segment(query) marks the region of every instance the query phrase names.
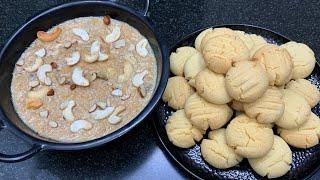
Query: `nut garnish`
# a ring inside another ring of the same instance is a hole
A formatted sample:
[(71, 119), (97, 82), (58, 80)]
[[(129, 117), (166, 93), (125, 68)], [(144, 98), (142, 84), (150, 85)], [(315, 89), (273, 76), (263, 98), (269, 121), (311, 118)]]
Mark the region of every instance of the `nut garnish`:
[(114, 96), (118, 96), (119, 97), (123, 95), (122, 90), (120, 89), (115, 89), (110, 93)]
[(43, 101), (41, 99), (33, 98), (27, 98), (26, 103), (26, 108), (29, 109), (36, 109), (40, 108), (43, 104)]
[(49, 42), (54, 40), (61, 34), (62, 30), (61, 28), (57, 27), (51, 32), (38, 31), (37, 34), (38, 39), (44, 42)]
[(17, 66), (23, 66), (24, 64), (24, 60), (23, 59), (19, 59), (16, 63)]
[(144, 85), (140, 85), (138, 88), (139, 93), (143, 99), (145, 97), (147, 93), (146, 94), (146, 89)]
[(43, 99), (46, 95), (49, 90), (50, 89), (46, 86), (43, 86), (43, 87), (35, 91), (32, 91), (28, 92), (26, 100), (26, 108), (29, 109), (36, 109), (40, 108), (43, 104)]
[(50, 77), (47, 77), (47, 73), (50, 72), (52, 72), (52, 66), (48, 64), (43, 64), (45, 65), (40, 66), (37, 72), (37, 76), (40, 82), (44, 83), (44, 84), (49, 86), (49, 84), (50, 86), (52, 82)]
[(31, 80), (33, 81), (29, 81), (28, 86), (32, 88), (36, 87), (40, 84), (38, 80)]
[(124, 101), (130, 98), (132, 96), (130, 94), (126, 94), (122, 96), (121, 99), (122, 100)]
[(100, 120), (106, 118), (114, 111), (114, 107), (106, 107), (105, 109), (99, 110), (101, 109), (96, 109), (94, 112), (90, 113), (94, 118), (96, 120)]
[(72, 53), (71, 56), (72, 57), (65, 58), (67, 65), (72, 66), (76, 64), (80, 61), (80, 52), (78, 51), (76, 51)]
[(118, 26), (114, 27), (114, 28), (111, 33), (106, 36), (105, 40), (107, 43), (111, 43), (117, 41), (120, 37), (120, 35), (121, 31), (119, 26)]
[(58, 82), (60, 85), (64, 85), (66, 82), (66, 77), (64, 76), (58, 76)]
[(128, 81), (132, 75), (133, 71), (133, 66), (130, 61), (125, 61), (124, 64), (124, 71), (123, 69), (124, 73), (120, 75), (119, 74), (118, 81), (118, 82), (122, 83)]
[(94, 112), (97, 108), (97, 104), (95, 104), (91, 106), (89, 110), (89, 114), (90, 113)]
[(58, 67), (57, 63), (55, 62), (51, 62), (50, 64), (53, 69), (57, 69)]
[(75, 133), (80, 131), (82, 129), (86, 130), (90, 130), (93, 126), (92, 125), (89, 121), (83, 120), (77, 120), (73, 122), (70, 127), (71, 132)]
[(59, 110), (64, 110), (68, 105), (69, 101), (65, 101), (61, 103), (59, 108), (61, 109)]
[(33, 72), (37, 71), (39, 67), (43, 64), (43, 60), (40, 58), (36, 58), (35, 62), (34, 63), (31, 67), (27, 67), (23, 69), (26, 70), (28, 72)]
[(43, 58), (46, 54), (46, 52), (44, 48), (40, 48), (42, 49), (37, 50), (35, 53), (36, 56), (40, 58)]
[(50, 127), (54, 128), (58, 127), (58, 123), (54, 121), (49, 121), (49, 123), (48, 123)]
[(120, 39), (122, 40), (119, 40), (115, 42), (114, 41), (114, 46), (117, 50), (118, 49), (125, 46), (126, 44), (126, 43), (125, 39)]
[(132, 77), (132, 82), (135, 87), (137, 87), (141, 86), (144, 82), (143, 80), (144, 78), (148, 73), (147, 69), (146, 71), (145, 69), (143, 72), (135, 74), (133, 78)]
[(98, 61), (100, 49), (100, 42), (97, 40), (93, 42), (90, 49), (90, 55), (85, 55), (84, 61), (90, 63), (92, 63), (96, 61), (97, 59)]
[(53, 96), (54, 95), (54, 91), (55, 90), (51, 89), (47, 92), (47, 96)]
[(105, 109), (107, 107), (107, 103), (102, 101), (98, 101), (96, 104), (98, 108), (99, 107), (101, 109)]
[(96, 80), (97, 76), (97, 73), (95, 72), (90, 72), (89, 75), (90, 76), (89, 79), (91, 82), (95, 80)]
[(146, 57), (148, 53), (148, 51), (146, 47), (148, 43), (147, 39), (142, 39), (142, 40), (138, 42), (136, 46), (136, 50), (139, 55), (143, 57)]
[(73, 28), (72, 31), (75, 35), (79, 36), (83, 41), (88, 41), (89, 40), (89, 36), (86, 30), (79, 28)]
[(72, 44), (70, 41), (68, 41), (64, 43), (64, 48), (68, 49), (69, 48), (73, 45)]
[(126, 108), (123, 106), (120, 106), (116, 107), (113, 113), (112, 113), (108, 119), (108, 121), (109, 123), (114, 125), (119, 123), (122, 119), (123, 118), (119, 117), (119, 114), (123, 112)]
[(83, 70), (79, 67), (75, 67), (77, 68), (74, 68), (72, 75), (72, 80), (74, 83), (75, 84), (81, 86), (89, 86), (89, 82), (83, 75)]
[(48, 110), (44, 110), (44, 111), (39, 112), (39, 116), (42, 118), (47, 118), (49, 114), (49, 111)]
[(100, 51), (99, 54), (98, 61), (105, 61), (109, 58), (108, 54), (104, 53)]
[(103, 19), (103, 21), (105, 25), (109, 25), (111, 21), (110, 18), (110, 16), (106, 15), (108, 16), (104, 16)]
[(73, 107), (76, 105), (74, 101), (72, 100), (70, 100), (65, 108), (62, 113), (63, 113), (63, 117), (64, 119), (69, 121), (73, 121), (75, 118), (72, 111)]

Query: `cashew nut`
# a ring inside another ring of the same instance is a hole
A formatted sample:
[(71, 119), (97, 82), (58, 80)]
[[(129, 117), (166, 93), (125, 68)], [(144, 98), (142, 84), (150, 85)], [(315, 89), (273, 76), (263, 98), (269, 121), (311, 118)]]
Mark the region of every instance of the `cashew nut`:
[(144, 85), (142, 85), (138, 87), (139, 94), (140, 94), (143, 99), (147, 94), (146, 89)]
[(40, 66), (37, 72), (37, 76), (40, 82), (41, 82), (49, 86), (49, 84), (50, 86), (52, 82), (50, 77), (47, 77), (47, 74), (45, 73), (52, 72), (52, 66), (48, 64), (43, 64), (45, 65)]
[(120, 75), (119, 74), (118, 81), (120, 83), (122, 83), (128, 81), (131, 76), (132, 76), (133, 70), (133, 66), (129, 61), (125, 61), (124, 64), (124, 73)]
[(76, 64), (80, 61), (80, 52), (78, 51), (76, 51), (72, 53), (71, 56), (72, 57), (66, 58), (65, 59), (67, 63), (67, 65), (72, 66)]
[(106, 107), (105, 109), (101, 110), (97, 109), (93, 112), (91, 114), (94, 118), (95, 120), (99, 120), (103, 119), (107, 117), (114, 111), (114, 107)]
[(62, 30), (62, 29), (58, 27), (56, 28), (51, 32), (38, 31), (37, 34), (38, 39), (44, 42), (50, 42), (54, 40), (61, 34)]
[(91, 46), (90, 53), (90, 55), (86, 55), (84, 59), (85, 62), (92, 63), (96, 61), (97, 59), (98, 61), (100, 49), (100, 42), (97, 40), (93, 42)]
[(19, 59), (16, 63), (17, 66), (23, 66), (24, 64), (24, 60), (23, 59)]
[(79, 28), (73, 28), (72, 31), (75, 35), (79, 36), (83, 41), (88, 41), (89, 40), (89, 36), (86, 30)]
[(72, 76), (72, 80), (76, 85), (83, 86), (89, 86), (89, 80), (85, 79), (85, 77), (83, 77), (83, 71), (80, 67), (76, 67), (73, 71)]
[(49, 112), (50, 111), (47, 110), (39, 112), (39, 116), (42, 118), (47, 118), (49, 114)]
[(54, 128), (58, 127), (58, 123), (55, 121), (49, 121), (49, 123), (48, 123), (50, 127)]
[(148, 72), (149, 71), (145, 70), (143, 72), (135, 74), (133, 78), (132, 77), (132, 82), (135, 87), (137, 87), (141, 86), (144, 82), (143, 80), (146, 74), (147, 76)]
[(89, 121), (83, 120), (77, 120), (73, 122), (70, 127), (71, 132), (75, 133), (81, 130), (82, 129), (86, 130), (90, 130), (93, 126), (92, 125)]
[(120, 38), (121, 30), (120, 32), (120, 27), (118, 26), (116, 26), (111, 33), (106, 36), (105, 40), (107, 43), (111, 43), (114, 42)]
[(40, 58), (43, 58), (46, 54), (46, 52), (44, 48), (40, 48), (42, 49), (37, 50), (35, 53), (36, 56)]
[(122, 100), (124, 101), (130, 98), (132, 96), (130, 94), (126, 94), (122, 96), (121, 99)]
[(105, 53), (99, 52), (98, 62), (99, 61), (105, 61), (110, 57)]
[(97, 76), (97, 73), (95, 72), (90, 72), (89, 74), (90, 78), (89, 76), (89, 81), (91, 82), (95, 80), (96, 80)]
[(147, 39), (142, 39), (142, 40), (138, 42), (136, 46), (136, 50), (139, 55), (143, 57), (146, 57), (148, 53), (148, 51), (146, 47), (148, 43)]
[(96, 104), (98, 108), (99, 107), (101, 109), (105, 109), (107, 107), (107, 103), (102, 101), (98, 101)]
[(43, 60), (40, 58), (36, 58), (35, 62), (34, 63), (31, 67), (27, 67), (23, 69), (28, 72), (33, 72), (37, 71), (39, 67), (43, 64)]
[(114, 96), (118, 96), (119, 97), (123, 95), (122, 90), (120, 89), (115, 89), (110, 93)]
[(73, 100), (69, 100), (71, 101), (68, 101), (68, 103), (66, 107), (63, 111), (63, 113), (62, 111), (63, 117), (64, 119), (69, 121), (73, 121), (75, 118), (72, 111), (73, 107), (76, 105), (74, 101)]
[(40, 108), (43, 104), (43, 101), (41, 99), (31, 98), (27, 98), (26, 101), (26, 108), (29, 109), (36, 109)]
[(114, 125), (115, 124), (119, 123), (120, 122), (122, 118), (118, 116), (119, 114), (123, 112), (126, 108), (123, 106), (118, 106), (110, 116), (108, 119), (108, 121), (109, 123)]
[(43, 104), (43, 99), (46, 95), (49, 90), (50, 89), (46, 86), (43, 87), (35, 91), (32, 91), (28, 92), (26, 100), (26, 108), (29, 109), (36, 109), (40, 108)]
[(35, 80), (31, 80), (33, 81), (29, 81), (28, 86), (32, 88), (36, 87), (40, 84), (39, 81)]
[(126, 43), (125, 39), (120, 39), (122, 40), (119, 40), (115, 42), (114, 43), (114, 47), (118, 49), (125, 46), (126, 44)]

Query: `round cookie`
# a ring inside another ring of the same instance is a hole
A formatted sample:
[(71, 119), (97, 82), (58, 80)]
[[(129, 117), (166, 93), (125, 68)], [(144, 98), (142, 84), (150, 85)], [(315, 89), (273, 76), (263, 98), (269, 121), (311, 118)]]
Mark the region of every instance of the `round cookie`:
[(282, 128), (289, 129), (293, 129), (298, 127), (304, 123), (308, 118), (311, 112), (310, 107), (310, 106), (306, 100), (300, 95), (291, 90), (287, 89), (283, 89), (285, 90), (282, 90), (283, 94), (283, 101), (285, 105), (284, 112), (281, 118), (275, 122), (275, 124)]
[(283, 95), (281, 91), (276, 87), (270, 87), (263, 95), (262, 97), (251, 103), (244, 103), (243, 105), (245, 113), (250, 117), (253, 118), (257, 119), (258, 122), (263, 123), (273, 123), (279, 119), (283, 115), (284, 109), (284, 103), (282, 99)]
[(201, 44), (202, 40), (206, 34), (213, 31), (213, 29), (211, 28), (209, 28), (203, 31), (196, 37), (195, 42), (194, 44), (196, 49), (199, 51), (201, 51)]
[(239, 101), (233, 100), (228, 104), (232, 107), (230, 108), (232, 108), (237, 111), (242, 112), (244, 111), (243, 103)]
[(201, 140), (203, 136), (203, 132), (196, 128), (192, 126), (185, 114), (184, 110), (183, 109), (175, 112), (170, 116), (167, 122), (166, 126), (166, 130), (169, 140), (176, 146), (183, 148), (187, 148), (191, 147), (195, 145), (195, 141), (199, 141)]
[(233, 119), (229, 124), (226, 129), (226, 133), (227, 143), (230, 147), (234, 148), (235, 152), (240, 155), (247, 158), (258, 158), (263, 156), (267, 154), (272, 147), (274, 139), (272, 130), (268, 124), (263, 124), (259, 123), (254, 119), (250, 118), (243, 114), (241, 114)]
[(304, 78), (310, 75), (312, 72), (315, 66), (316, 60), (314, 52), (306, 45), (302, 43), (298, 43), (292, 41), (279, 46), (286, 49), (289, 53), (292, 58), (293, 64), (293, 72), (292, 79), (297, 79)]
[(168, 105), (173, 108), (176, 109), (182, 109), (184, 106), (185, 102), (190, 95), (194, 92), (192, 88), (183, 77), (179, 76), (175, 76), (168, 79), (168, 82), (166, 88), (162, 97), (162, 99), (164, 102), (168, 102)]
[(286, 85), (286, 89), (288, 89), (292, 90), (298, 94), (299, 94), (305, 98), (310, 106), (313, 107), (317, 105), (320, 100), (320, 93), (316, 86), (314, 85), (309, 81), (305, 79), (295, 79), (297, 80), (292, 80)]
[(209, 102), (216, 104), (225, 104), (231, 101), (232, 99), (227, 92), (225, 84), (225, 78), (222, 74), (218, 74), (209, 70), (210, 69), (205, 69), (200, 72), (197, 75), (195, 79), (196, 85), (196, 89), (199, 95)]
[(233, 149), (228, 146), (226, 142), (226, 131), (224, 128), (216, 130), (210, 132), (208, 136), (209, 139), (203, 139), (200, 146), (201, 148), (201, 154), (205, 160), (207, 162), (214, 167), (220, 169), (224, 169), (232, 167), (236, 165), (240, 162), (241, 162), (243, 158), (235, 153)]
[(184, 74), (186, 79), (190, 81), (188, 83), (193, 87), (195, 87), (195, 78), (198, 73), (204, 69), (205, 69), (206, 66), (202, 56), (201, 53), (197, 52), (188, 58), (184, 66)]
[(256, 61), (260, 63), (263, 68), (267, 71), (269, 79), (269, 84), (273, 86), (276, 85), (276, 86), (280, 86), (286, 84), (291, 79), (293, 71), (293, 65), (290, 54), (284, 49), (279, 47), (279, 46), (272, 44), (267, 44), (260, 48), (254, 55), (252, 59), (254, 61)]
[(260, 158), (250, 159), (248, 159), (250, 165), (256, 173), (263, 177), (266, 176), (270, 179), (280, 177), (287, 173), (290, 169), (290, 165), (292, 162), (292, 153), (290, 148), (283, 139), (278, 136), (274, 135), (274, 142), (272, 147), (270, 151), (264, 156)]
[(249, 60), (249, 50), (242, 40), (238, 37), (234, 35), (219, 35), (221, 36), (216, 36), (209, 39), (206, 43), (202, 42), (202, 52), (203, 56), (208, 68), (213, 71), (217, 73), (220, 73), (225, 74), (232, 65), (233, 62), (244, 61)]
[(233, 112), (231, 108), (227, 105), (226, 104), (222, 105), (218, 105), (214, 104), (208, 102), (202, 98), (196, 93), (195, 93), (189, 97), (186, 102), (185, 107), (185, 111), (187, 116), (192, 124), (202, 130), (206, 130), (210, 127), (211, 130), (220, 128), (228, 122), (232, 116)]
[(250, 50), (250, 58), (252, 58), (256, 51), (262, 47), (263, 46), (267, 44), (266, 40), (262, 37), (258, 35), (254, 34), (249, 34), (249, 35), (251, 39), (254, 43), (254, 45)]
[(223, 28), (214, 28), (213, 30), (206, 33), (205, 34), (202, 39), (201, 42), (200, 47), (200, 51), (202, 51), (203, 47), (203, 45), (207, 43), (210, 39), (217, 36), (226, 35), (233, 35), (231, 36), (235, 35), (233, 30), (229, 28), (221, 27)]
[(254, 46), (254, 41), (252, 40), (250, 35), (245, 33), (244, 31), (240, 31), (236, 30), (235, 32), (234, 30), (235, 35), (237, 36), (242, 40), (249, 50), (251, 50)]
[(288, 130), (280, 128), (278, 128), (278, 131), (281, 137), (290, 145), (299, 148), (309, 148), (314, 146), (318, 144), (319, 143), (320, 133), (320, 121), (319, 117), (315, 114), (311, 113), (307, 121), (299, 127), (295, 129)]
[(243, 61), (232, 64), (234, 65), (229, 69), (226, 75), (225, 82), (227, 91), (230, 96), (236, 100), (242, 102), (252, 102), (256, 100), (261, 97), (268, 88), (268, 77), (266, 72), (260, 65), (255, 62), (251, 61)]
[(177, 48), (176, 52), (172, 52), (170, 56), (170, 69), (172, 73), (179, 76), (183, 76), (184, 67), (185, 63), (190, 56), (198, 52), (195, 48), (187, 46), (185, 46), (183, 47)]

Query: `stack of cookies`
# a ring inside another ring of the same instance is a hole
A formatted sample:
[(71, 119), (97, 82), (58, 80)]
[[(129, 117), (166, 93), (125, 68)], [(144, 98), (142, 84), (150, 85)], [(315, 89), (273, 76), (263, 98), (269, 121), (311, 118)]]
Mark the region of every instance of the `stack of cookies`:
[[(195, 41), (195, 47), (181, 47), (170, 55), (170, 69), (175, 76), (169, 78), (167, 86), (162, 98), (171, 107), (176, 110), (168, 120), (166, 126), (168, 138), (173, 144), (181, 148), (189, 148), (200, 142), (201, 153), (205, 161), (216, 168), (225, 169), (236, 165), (241, 162), (243, 158), (247, 158), (251, 166), (259, 175), (274, 178), (282, 176), (289, 171), (292, 160), (292, 153), (288, 144), (297, 148), (309, 148), (318, 144), (320, 136), (320, 121), (318, 116), (311, 112), (311, 108), (318, 104), (320, 97), (320, 93), (316, 86), (304, 78), (310, 75), (314, 68), (316, 61), (313, 51), (305, 44), (294, 42), (289, 42), (280, 46), (268, 43), (260, 36), (226, 28), (210, 28), (200, 33)], [(273, 129), (277, 132), (275, 136)]]

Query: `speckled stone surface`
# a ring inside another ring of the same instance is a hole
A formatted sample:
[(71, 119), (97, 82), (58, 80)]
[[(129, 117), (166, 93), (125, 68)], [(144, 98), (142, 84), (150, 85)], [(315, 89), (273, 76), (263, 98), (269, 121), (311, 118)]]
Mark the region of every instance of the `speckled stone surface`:
[[(0, 179), (77, 179), (81, 178), (112, 179), (182, 179), (191, 178), (171, 160), (162, 149), (152, 126), (152, 118), (149, 118), (128, 134), (112, 143), (97, 149), (78, 152), (42, 152), (35, 157), (23, 162), (12, 164), (0, 163)], [(278, 0), (260, 2), (259, 0), (244, 1), (184, 0), (151, 0), (150, 17), (154, 22), (156, 28), (170, 47), (180, 38), (200, 28), (212, 25), (236, 23), (256, 25), (274, 30), (292, 39), (307, 43), (318, 55), (320, 51), (320, 25), (320, 1)], [(0, 49), (11, 34), (28, 19), (41, 11), (58, 4), (70, 2), (66, 0), (0, 0)], [(26, 150), (29, 146), (6, 131), (1, 131), (0, 152), (9, 153), (17, 153)], [(125, 4), (138, 10), (142, 8), (143, 0), (121, 0), (120, 3)], [(320, 173), (313, 175), (313, 179), (320, 179)]]

